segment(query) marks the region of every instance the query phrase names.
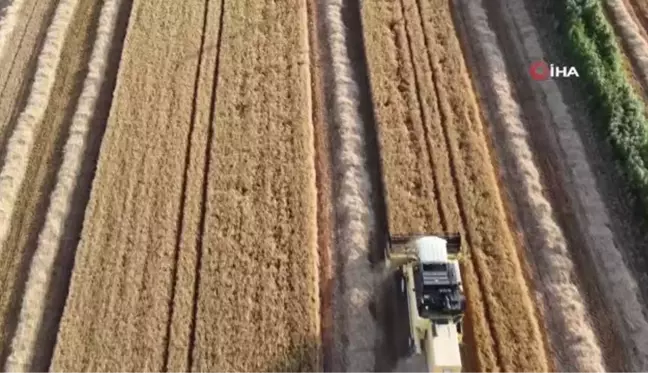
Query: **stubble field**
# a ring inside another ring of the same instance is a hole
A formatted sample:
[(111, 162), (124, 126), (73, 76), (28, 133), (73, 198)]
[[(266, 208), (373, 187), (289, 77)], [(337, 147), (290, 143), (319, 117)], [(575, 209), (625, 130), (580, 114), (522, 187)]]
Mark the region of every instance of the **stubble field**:
[[(481, 0), (279, 1), (196, 0), (161, 3), (150, 0), (9, 0), (0, 2), (0, 92), (0, 359), (4, 371), (319, 371), (425, 370), (424, 361), (404, 358), (407, 318), (381, 257), (388, 234), (461, 233), (463, 242), (462, 274), (468, 302), (462, 350), (464, 371), (573, 371), (638, 370), (648, 368), (648, 325), (646, 321), (641, 219), (628, 217), (632, 202), (610, 188), (613, 173), (606, 145), (593, 135), (582, 95), (573, 83), (530, 81), (527, 68), (532, 60), (565, 58), (553, 42), (561, 38), (546, 20), (549, 3)], [(628, 57), (627, 74), (640, 92), (643, 82), (644, 7), (641, 1), (606, 1), (606, 12)]]

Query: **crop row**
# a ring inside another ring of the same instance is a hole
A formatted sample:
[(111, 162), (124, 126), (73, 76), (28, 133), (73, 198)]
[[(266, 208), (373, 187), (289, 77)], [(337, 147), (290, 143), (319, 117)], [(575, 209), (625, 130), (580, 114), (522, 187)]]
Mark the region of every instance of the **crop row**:
[(640, 98), (634, 91), (624, 71), (621, 51), (615, 40), (613, 29), (606, 19), (601, 2), (597, 0), (569, 0), (565, 2), (557, 1), (556, 5), (562, 4), (559, 14), (562, 32), (566, 35), (566, 44), (573, 58), (589, 94), (590, 113), (595, 124), (612, 146), (619, 166), (626, 177), (637, 199), (642, 203), (644, 208), (648, 207), (648, 125), (643, 103)]

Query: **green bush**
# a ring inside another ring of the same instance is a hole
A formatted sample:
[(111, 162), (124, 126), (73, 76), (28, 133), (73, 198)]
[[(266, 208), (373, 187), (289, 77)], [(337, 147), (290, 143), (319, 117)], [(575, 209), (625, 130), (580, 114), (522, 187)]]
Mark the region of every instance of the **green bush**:
[(566, 37), (565, 43), (584, 82), (588, 92), (592, 118), (598, 127), (612, 145), (619, 165), (636, 196), (643, 205), (645, 211), (648, 212), (648, 123), (644, 109), (644, 103), (634, 92), (623, 69), (622, 55), (618, 46), (611, 25), (606, 21), (600, 0), (562, 0), (559, 14), (563, 31)]

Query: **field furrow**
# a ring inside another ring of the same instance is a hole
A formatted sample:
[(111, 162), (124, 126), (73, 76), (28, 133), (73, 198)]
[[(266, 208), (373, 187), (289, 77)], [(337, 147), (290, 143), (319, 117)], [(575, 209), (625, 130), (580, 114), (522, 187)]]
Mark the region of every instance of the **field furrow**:
[(220, 0), (211, 0), (204, 3), (204, 15), (202, 26), (201, 46), (195, 85), (195, 95), (192, 105), (192, 118), (185, 157), (186, 168), (184, 170), (180, 209), (177, 216), (179, 229), (175, 244), (173, 275), (174, 276), (169, 303), (171, 320), (168, 325), (167, 349), (164, 366), (166, 370), (178, 371), (191, 370), (192, 352), (195, 337), (197, 290), (197, 253), (200, 248), (201, 215), (204, 208), (204, 189), (206, 185), (206, 155), (210, 146), (209, 131), (214, 122), (214, 96), (219, 78), (219, 69), (218, 65), (221, 48), (225, 7), (225, 2)]

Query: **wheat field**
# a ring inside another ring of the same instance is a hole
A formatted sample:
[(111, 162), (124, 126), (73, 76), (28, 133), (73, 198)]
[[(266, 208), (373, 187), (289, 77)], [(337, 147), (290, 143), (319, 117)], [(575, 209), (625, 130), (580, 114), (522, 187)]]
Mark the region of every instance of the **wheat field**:
[[(425, 371), (425, 361), (406, 357), (407, 318), (382, 260), (389, 235), (460, 233), (462, 238), (462, 275), (467, 301), (462, 349), (463, 371), (577, 371), (638, 370), (645, 368), (646, 309), (637, 284), (638, 267), (627, 264), (628, 246), (618, 243), (617, 209), (600, 183), (578, 105), (561, 84), (531, 82), (525, 63), (557, 53), (538, 23), (544, 16), (526, 2), (451, 0), (296, 0), (276, 1), (192, 0), (171, 3), (148, 0), (0, 0), (0, 75), (0, 357), (2, 371)], [(646, 42), (641, 1), (606, 1), (608, 14), (629, 57), (628, 74), (639, 90), (643, 85), (642, 46)], [(619, 313), (604, 318), (613, 305)]]

